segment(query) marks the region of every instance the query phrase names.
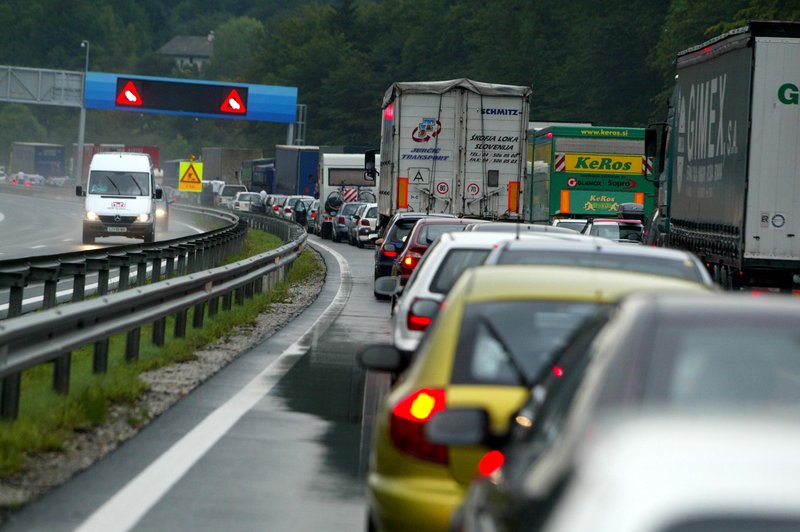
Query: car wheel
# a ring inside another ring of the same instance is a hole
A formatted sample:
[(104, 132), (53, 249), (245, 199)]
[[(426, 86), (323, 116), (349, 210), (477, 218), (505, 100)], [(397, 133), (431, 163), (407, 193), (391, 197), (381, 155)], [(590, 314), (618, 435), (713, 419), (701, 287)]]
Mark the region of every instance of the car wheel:
[(365, 249), (363, 248), (365, 247), (363, 241), (361, 241), (360, 238), (357, 242), (357, 247), (361, 249)]

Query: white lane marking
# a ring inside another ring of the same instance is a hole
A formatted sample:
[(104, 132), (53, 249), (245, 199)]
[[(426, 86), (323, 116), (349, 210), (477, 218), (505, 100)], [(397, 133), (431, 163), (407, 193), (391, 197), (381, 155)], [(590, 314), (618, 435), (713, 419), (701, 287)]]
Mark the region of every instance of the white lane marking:
[(46, 245), (38, 245), (34, 246), (31, 246), (30, 249), (38, 249), (46, 247)]
[(268, 394), (281, 378), (308, 349), (304, 341), (309, 334), (313, 334), (318, 324), (323, 323), (325, 328), (331, 324), (334, 318), (343, 308), (349, 296), (351, 284), (344, 281), (351, 278), (349, 266), (342, 256), (327, 246), (314, 243), (330, 252), (339, 264), (342, 280), (336, 295), (333, 300), (305, 334), (282, 353), (259, 374), (235, 395), (209, 415), (106, 502), (75, 530), (81, 532), (127, 531), (133, 528), (147, 513), (230, 429), (238, 420)]
[(5, 217), (1, 212), (0, 214), (0, 222), (2, 222), (5, 218)]
[(64, 239), (63, 242), (70, 242), (74, 240), (71, 238), (67, 238), (69, 239)]

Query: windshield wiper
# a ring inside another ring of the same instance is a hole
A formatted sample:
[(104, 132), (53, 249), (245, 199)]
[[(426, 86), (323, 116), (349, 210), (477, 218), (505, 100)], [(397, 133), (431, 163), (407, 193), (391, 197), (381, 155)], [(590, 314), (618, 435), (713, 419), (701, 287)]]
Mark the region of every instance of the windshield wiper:
[(118, 195), (122, 194), (119, 188), (116, 184), (111, 178), (112, 177), (107, 177), (108, 182), (109, 182), (113, 185), (116, 190)]
[(492, 323), (484, 316), (479, 316), (479, 321), (483, 322), (493, 337), (501, 346), (508, 356), (507, 357), (515, 370), (521, 383), (527, 387), (531, 387), (533, 383), (531, 382), (523, 368), (521, 362), (517, 358), (512, 350), (508, 346)]

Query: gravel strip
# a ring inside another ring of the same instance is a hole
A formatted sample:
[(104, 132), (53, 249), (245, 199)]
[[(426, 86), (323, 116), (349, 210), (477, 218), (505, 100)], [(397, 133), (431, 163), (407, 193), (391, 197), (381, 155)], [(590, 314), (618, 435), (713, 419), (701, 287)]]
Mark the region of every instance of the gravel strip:
[(26, 457), (22, 471), (0, 480), (0, 512), (4, 513), (33, 501), (99, 460), (191, 391), (216, 373), (241, 354), (275, 333), (317, 299), (325, 279), (324, 263), (319, 255), (313, 252), (324, 270), (307, 281), (290, 286), (291, 302), (273, 304), (268, 311), (258, 316), (255, 323), (242, 326), (228, 336), (196, 353), (197, 359), (144, 373), (140, 376), (150, 387), (134, 404), (111, 406), (106, 423), (85, 431), (77, 432), (72, 440), (66, 442), (63, 450)]

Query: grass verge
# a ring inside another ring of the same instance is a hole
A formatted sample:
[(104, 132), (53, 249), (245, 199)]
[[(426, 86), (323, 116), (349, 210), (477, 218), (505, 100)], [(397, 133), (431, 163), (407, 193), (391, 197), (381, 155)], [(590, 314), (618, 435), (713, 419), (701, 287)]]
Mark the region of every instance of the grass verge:
[[(172, 333), (174, 329), (174, 317), (167, 318), (167, 338), (163, 348), (152, 344), (152, 324), (142, 326), (138, 361), (127, 363), (124, 358), (126, 334), (111, 337), (109, 347), (108, 373), (96, 374), (92, 372), (93, 347), (87, 346), (73, 352), (72, 357), (69, 395), (60, 395), (52, 390), (53, 364), (44, 364), (27, 370), (22, 374), (19, 418), (12, 422), (0, 422), (0, 479), (18, 471), (23, 467), (24, 455), (62, 449), (75, 431), (87, 430), (106, 421), (111, 404), (132, 404), (147, 388), (139, 377), (142, 372), (192, 359), (196, 350), (230, 334), (238, 326), (254, 322), (259, 314), (268, 310), (272, 304), (285, 301), (290, 284), (304, 281), (322, 269), (310, 250), (305, 250), (292, 267), (286, 280), (268, 293), (258, 294), (241, 306), (234, 305), (230, 312), (220, 312), (214, 316), (205, 316), (203, 328), (194, 329), (189, 325), (184, 338), (175, 338)], [(244, 251), (226, 262), (232, 262), (281, 246), (281, 241), (277, 237), (260, 231), (249, 231)], [(131, 411), (126, 419), (135, 428), (148, 420), (148, 412)], [(192, 309), (187, 318), (187, 324), (192, 323)]]

